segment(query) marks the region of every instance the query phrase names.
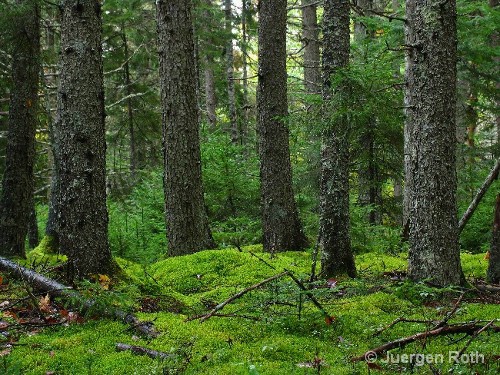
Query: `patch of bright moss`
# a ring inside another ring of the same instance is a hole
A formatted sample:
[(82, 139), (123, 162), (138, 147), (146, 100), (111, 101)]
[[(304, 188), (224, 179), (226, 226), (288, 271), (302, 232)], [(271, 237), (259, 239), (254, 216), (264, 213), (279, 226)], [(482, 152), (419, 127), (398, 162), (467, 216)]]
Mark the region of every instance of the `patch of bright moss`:
[[(169, 258), (148, 266), (139, 265), (122, 259), (116, 260), (126, 277), (125, 283), (134, 284), (158, 300), (163, 310), (151, 313), (137, 313), (140, 319), (153, 321), (162, 335), (150, 341), (138, 338), (121, 323), (107, 320), (90, 321), (84, 324), (45, 330), (30, 337), (23, 337), (5, 361), (3, 372), (7, 374), (43, 374), (50, 370), (60, 374), (153, 374), (174, 373), (177, 364), (115, 351), (115, 342), (121, 342), (142, 346), (165, 352), (174, 352), (190, 346), (191, 359), (184, 374), (315, 374), (318, 370), (306, 366), (317, 356), (325, 363), (321, 373), (338, 375), (368, 374), (366, 363), (350, 363), (349, 358), (392, 340), (427, 330), (427, 325), (418, 323), (401, 323), (377, 335), (375, 333), (399, 317), (411, 319), (440, 320), (445, 312), (453, 309), (453, 300), (443, 299), (429, 305), (413, 302), (403, 293), (394, 292), (402, 283), (392, 284), (382, 276), (383, 272), (406, 269), (406, 255), (362, 254), (356, 258), (362, 278), (353, 280), (340, 278), (336, 289), (322, 288), (311, 290), (336, 320), (329, 326), (320, 311), (310, 303), (289, 278), (283, 278), (251, 292), (225, 307), (220, 313), (250, 315), (260, 320), (229, 317), (214, 317), (202, 323), (197, 320), (186, 321), (187, 317), (208, 312), (213, 306), (239, 291), (287, 268), (303, 278), (310, 272), (311, 256), (306, 252), (283, 252), (272, 258), (254, 245), (241, 253), (234, 249), (207, 251), (185, 256)], [(463, 348), (464, 341), (451, 342), (447, 336), (428, 340), (424, 349), (419, 341), (401, 349), (394, 349), (392, 353), (446, 353)], [(463, 303), (451, 322), (494, 319), (500, 315), (500, 306), (471, 303)], [(482, 334), (473, 341), (467, 352), (476, 350), (491, 357), (499, 346), (499, 338), (492, 334)], [(484, 275), (486, 265), (482, 255), (463, 254), (462, 258), (465, 274)], [(488, 367), (463, 366), (455, 369), (455, 373), (469, 374), (476, 370), (483, 374), (497, 374), (498, 366), (493, 360)], [(385, 373), (411, 373), (409, 367), (381, 364)], [(428, 374), (429, 366), (414, 368), (413, 374)], [(453, 366), (447, 362), (436, 366), (444, 373)], [(277, 269), (272, 269), (251, 255), (250, 250)], [(182, 308), (174, 310), (166, 307), (178, 303)], [(419, 290), (418, 286), (407, 285), (412, 290)]]

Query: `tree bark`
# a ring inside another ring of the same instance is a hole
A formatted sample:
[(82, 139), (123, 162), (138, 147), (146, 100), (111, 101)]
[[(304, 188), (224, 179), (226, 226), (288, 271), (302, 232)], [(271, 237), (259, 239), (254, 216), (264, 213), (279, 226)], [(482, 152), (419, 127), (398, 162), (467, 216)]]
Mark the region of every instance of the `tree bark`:
[(215, 246), (209, 227), (204, 202), (202, 181), (198, 115), (195, 75), (193, 26), (192, 21), (192, 0), (157, 0), (157, 9), (158, 43), (160, 62), (160, 80), (163, 115), (164, 188), (168, 249), (169, 256), (188, 254)]
[(495, 210), (494, 217), (492, 233), (492, 238), (490, 250), (489, 264), (487, 272), (487, 281), (496, 284), (500, 284), (500, 192), (496, 198)]
[(240, 134), (241, 144), (245, 144), (248, 133), (250, 114), (249, 94), (248, 75), (248, 59), (247, 59), (249, 39), (248, 30), (248, 18), (251, 17), (249, 13), (248, 4), (248, 0), (243, 0), (242, 3), (241, 24), (242, 36), (241, 46), (242, 60), (242, 71), (243, 75), (242, 79), (243, 89), (243, 120), (242, 125), (240, 129)]
[(217, 124), (216, 107), (217, 102), (216, 98), (215, 85), (215, 80), (213, 66), (213, 58), (207, 56), (205, 60), (204, 76), (205, 90), (205, 103), (208, 121), (212, 129), (216, 129), (215, 128)]
[(405, 187), (410, 205), (408, 214), (409, 220), (409, 277), (414, 280), (428, 280), (437, 285), (462, 284), (465, 280), (461, 267), (458, 240), (456, 193), (457, 185), (455, 151), (456, 69), (456, 0), (440, 1), (406, 0), (407, 20), (405, 34), (407, 50), (405, 80), (405, 106), (406, 110), (405, 133)]
[(32, 200), (30, 211), (29, 223), (28, 230), (28, 240), (29, 246), (32, 250), (33, 249), (38, 246), (39, 242), (39, 234), (37, 217), (36, 208), (34, 200)]
[(291, 250), (301, 250), (307, 246), (307, 240), (303, 232), (296, 205), (292, 185), (292, 171), (290, 159), (289, 140), (289, 130), (287, 124), (288, 109), (287, 96), (286, 43), (287, 0), (277, 0), (275, 1), (261, 1), (259, 11), (258, 53), (259, 65), (257, 95), (257, 101), (258, 119), (257, 123), (259, 139), (263, 239), (264, 250), (272, 253)]
[(133, 93), (130, 72), (128, 42), (124, 24), (122, 23), (121, 31), (122, 33), (122, 38), (124, 49), (124, 57), (125, 61), (124, 70), (124, 77), (126, 89), (126, 94), (128, 98), (126, 102), (127, 108), (127, 116), (129, 131), (129, 162), (130, 176), (133, 183), (136, 179), (137, 161), (136, 143), (136, 139), (134, 123), (134, 113), (132, 103), (132, 95)]
[(96, 273), (111, 273), (112, 263), (108, 240), (108, 216), (106, 202), (106, 167), (105, 118), (101, 38), (101, 8), (99, 0), (67, 0), (62, 3), (60, 70), (60, 80), (58, 90), (57, 117), (54, 125), (56, 129), (55, 149), (58, 184), (57, 195), (57, 227), (61, 251), (68, 256), (68, 279), (83, 278)]
[(36, 2), (31, 0), (18, 0), (15, 6), (25, 8), (17, 15), (13, 38), (14, 44), (12, 66), (12, 79), (14, 83), (10, 98), (9, 115), (9, 128), (7, 144), (5, 169), (2, 182), (2, 194), (0, 198), (0, 254), (10, 256), (25, 256), (25, 241), (28, 229), (31, 207), (33, 199), (34, 176), (33, 172), (35, 156), (35, 136), (37, 119), (39, 77), (41, 69), (40, 50), (40, 39), (39, 8)]
[[(351, 246), (350, 233), (349, 186), (349, 144), (350, 126), (346, 118), (342, 118), (335, 123), (329, 126), (324, 130), (322, 136), (320, 198), (319, 248), (321, 252), (322, 277), (328, 277), (346, 273), (353, 278), (356, 274), (356, 270)], [(340, 70), (347, 67), (349, 62), (350, 39), (349, 26), (349, 0), (326, 0), (324, 5), (323, 26), (323, 95), (325, 103), (325, 123), (328, 123), (328, 103), (333, 95), (345, 95), (348, 88), (348, 83), (344, 82), (338, 87), (331, 87), (331, 76)]]
[(224, 0), (225, 14), (225, 28), (228, 39), (225, 52), (226, 54), (226, 71), (227, 87), (229, 110), (230, 129), (231, 141), (235, 144), (239, 143), (239, 135), (237, 119), (234, 74), (234, 60), (233, 49), (232, 26), (233, 22), (232, 9), (232, 0)]
[(306, 92), (314, 94), (318, 94), (321, 93), (321, 74), (320, 51), (319, 28), (317, 20), (317, 6), (315, 0), (302, 0), (302, 35), (304, 70), (304, 84)]

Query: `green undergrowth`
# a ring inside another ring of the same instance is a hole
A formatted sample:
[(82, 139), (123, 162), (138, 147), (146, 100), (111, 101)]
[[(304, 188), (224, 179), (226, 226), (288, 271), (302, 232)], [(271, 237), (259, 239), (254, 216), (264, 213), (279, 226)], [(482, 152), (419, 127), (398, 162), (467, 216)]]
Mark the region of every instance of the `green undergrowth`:
[[(0, 373), (13, 374), (225, 374), (369, 374), (366, 362), (351, 363), (349, 359), (384, 343), (426, 330), (427, 325), (419, 323), (401, 323), (376, 335), (376, 332), (400, 317), (418, 320), (440, 320), (453, 306), (460, 293), (455, 289), (437, 290), (422, 284), (412, 284), (403, 279), (407, 260), (405, 254), (364, 253), (356, 258), (360, 278), (331, 280), (336, 285), (329, 287), (319, 280), (311, 291), (335, 320), (328, 325), (324, 316), (290, 278), (285, 276), (248, 293), (225, 306), (219, 313), (233, 316), (215, 316), (203, 322), (188, 319), (208, 313), (214, 306), (240, 291), (286, 269), (306, 281), (311, 268), (311, 254), (306, 252), (289, 252), (277, 254), (273, 259), (262, 251), (260, 246), (248, 246), (242, 252), (232, 249), (203, 251), (192, 255), (170, 258), (146, 266), (117, 258), (118, 263), (126, 276), (121, 285), (114, 285), (115, 289), (134, 289), (136, 315), (141, 319), (154, 322), (161, 335), (153, 339), (140, 338), (123, 323), (104, 319), (87, 320), (83, 323), (47, 329), (21, 338), (10, 354), (0, 359)], [(498, 355), (499, 337), (489, 333), (483, 333), (473, 340), (465, 352), (485, 354), (486, 364), (474, 365), (467, 364), (453, 365), (448, 362), (448, 352), (461, 350), (469, 339), (458, 336), (434, 338), (411, 344), (404, 348), (391, 350), (393, 354), (444, 354), (444, 363), (435, 363), (434, 367), (444, 374), (454, 365), (454, 374), (497, 374), (498, 364), (492, 356)], [(500, 315), (500, 306), (466, 298), (449, 323), (497, 319)], [(141, 346), (176, 355), (172, 360), (161, 361), (114, 350), (117, 342)], [(412, 372), (410, 363), (388, 364), (378, 361), (381, 370), (372, 369), (371, 373), (399, 373), (430, 374), (430, 365), (415, 366)], [(487, 265), (483, 255), (462, 254), (463, 267), (468, 277), (482, 277)], [(313, 367), (316, 358), (321, 365), (320, 371)]]

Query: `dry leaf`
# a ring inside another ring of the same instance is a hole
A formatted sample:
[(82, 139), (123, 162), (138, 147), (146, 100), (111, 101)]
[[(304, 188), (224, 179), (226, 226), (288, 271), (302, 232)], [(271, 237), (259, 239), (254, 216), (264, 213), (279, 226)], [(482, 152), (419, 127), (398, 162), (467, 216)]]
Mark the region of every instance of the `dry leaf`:
[(109, 290), (109, 288), (111, 281), (108, 275), (99, 274), (99, 283), (104, 290)]
[(39, 303), (39, 310), (44, 313), (48, 313), (52, 312), (52, 309), (50, 305), (50, 297), (48, 293), (45, 297), (41, 297)]
[(491, 252), (487, 251), (484, 258), (485, 260), (489, 260), (490, 258), (490, 253)]
[(11, 352), (11, 348), (6, 348), (8, 349), (5, 349), (1, 351), (0, 352), (0, 357), (3, 357), (9, 355)]

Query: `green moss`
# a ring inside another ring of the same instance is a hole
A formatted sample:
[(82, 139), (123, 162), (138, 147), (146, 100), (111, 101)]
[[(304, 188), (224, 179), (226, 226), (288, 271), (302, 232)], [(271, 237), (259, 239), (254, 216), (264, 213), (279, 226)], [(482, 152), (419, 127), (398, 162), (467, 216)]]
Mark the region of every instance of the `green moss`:
[[(301, 294), (294, 283), (285, 278), (253, 291), (229, 304), (221, 312), (231, 314), (251, 315), (259, 320), (214, 317), (201, 324), (198, 320), (186, 321), (187, 317), (208, 312), (211, 307), (239, 291), (287, 268), (304, 278), (310, 270), (310, 254), (306, 252), (286, 252), (272, 258), (257, 246), (242, 249), (243, 254), (234, 249), (201, 252), (191, 255), (171, 258), (146, 266), (116, 258), (128, 284), (135, 285), (157, 300), (160, 311), (138, 314), (140, 319), (153, 321), (162, 335), (150, 341), (135, 337), (122, 323), (106, 320), (90, 321), (84, 324), (45, 330), (30, 337), (23, 337), (6, 360), (3, 374), (43, 374), (51, 370), (61, 374), (151, 374), (174, 373), (182, 366), (181, 362), (164, 362), (115, 351), (115, 342), (122, 342), (146, 347), (165, 352), (190, 352), (191, 358), (184, 374), (315, 374), (317, 370), (303, 366), (318, 356), (324, 363), (321, 374), (367, 374), (366, 363), (350, 363), (349, 358), (384, 343), (425, 330), (427, 325), (417, 323), (401, 323), (377, 335), (373, 334), (398, 318), (438, 320), (453, 307), (453, 299), (440, 297), (427, 306), (395, 290), (406, 285), (401, 282), (391, 282), (383, 276), (384, 272), (406, 269), (406, 255), (363, 254), (357, 257), (358, 267), (363, 278), (354, 280), (340, 278), (336, 289), (312, 289), (328, 312), (335, 316), (335, 323), (327, 325), (321, 312), (302, 295), (302, 307), (299, 314), (298, 304)], [(451, 322), (496, 319), (500, 314), (498, 305), (463, 303)], [(460, 350), (465, 342), (451, 343), (447, 337), (427, 340), (425, 348), (418, 342), (392, 353), (446, 353), (450, 350)], [(473, 341), (468, 351), (478, 351), (490, 357), (497, 352), (499, 338), (483, 333)], [(483, 275), (486, 265), (482, 255), (463, 254), (462, 259), (466, 274)], [(495, 361), (488, 366), (461, 366), (455, 373), (472, 373), (473, 369), (483, 374), (496, 374)], [(405, 370), (381, 363), (385, 373), (410, 373), (409, 369)], [(414, 374), (428, 374), (429, 367), (415, 367)], [(272, 269), (251, 255), (250, 250), (277, 269)], [(444, 373), (450, 369), (451, 365), (446, 362), (437, 367)], [(407, 284), (406, 288), (414, 292), (419, 290), (419, 284)], [(283, 303), (273, 306), (270, 301)]]

